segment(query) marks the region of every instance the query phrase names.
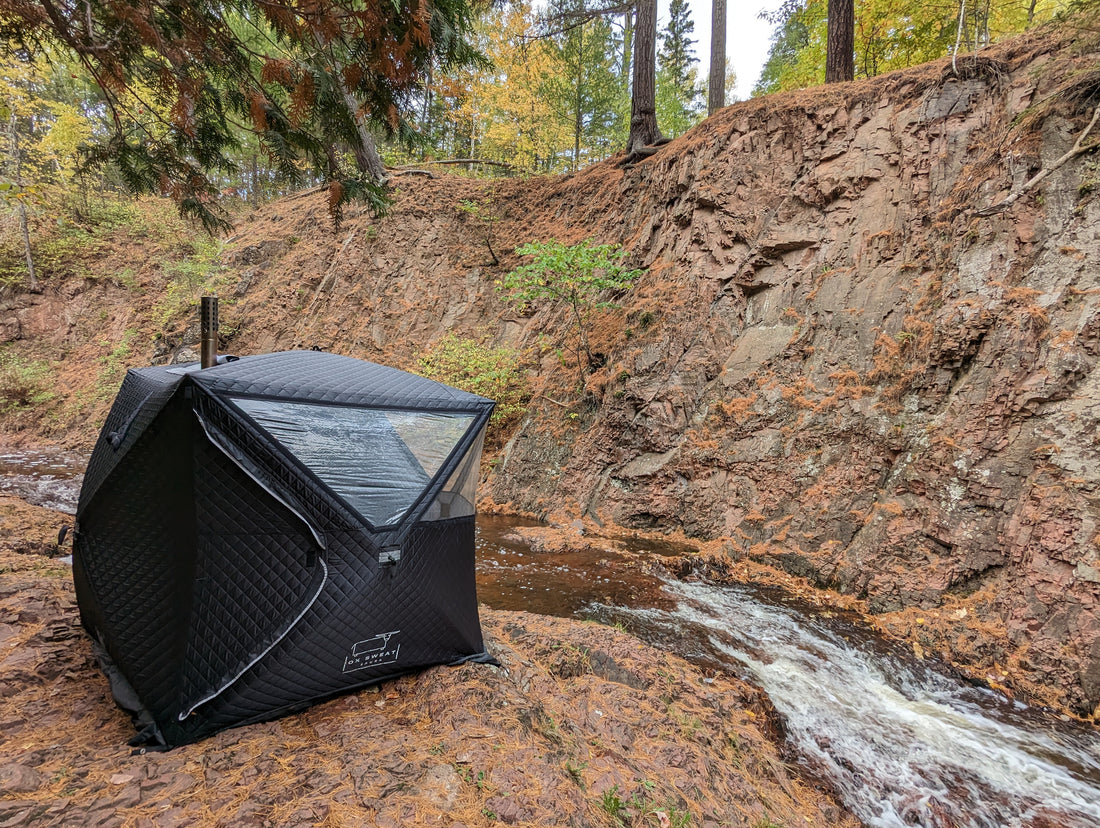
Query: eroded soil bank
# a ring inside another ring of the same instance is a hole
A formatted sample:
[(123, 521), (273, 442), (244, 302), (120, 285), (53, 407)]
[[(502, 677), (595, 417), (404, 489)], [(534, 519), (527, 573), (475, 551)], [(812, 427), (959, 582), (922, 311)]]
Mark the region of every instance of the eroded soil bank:
[[(295, 347), (319, 347), (408, 368), (448, 332), (512, 348), (532, 373), (533, 396), (521, 423), (488, 466), (485, 508), (549, 517), (566, 527), (575, 519), (671, 533), (706, 544), (717, 571), (752, 561), (858, 601), (883, 624), (980, 676), (1088, 718), (1100, 714), (1100, 274), (1100, 174), (1095, 153), (1076, 156), (1004, 212), (978, 215), (1070, 149), (1100, 100), (1100, 54), (1093, 34), (1072, 31), (1029, 36), (960, 61), (936, 63), (858, 83), (764, 98), (729, 107), (637, 166), (596, 165), (572, 176), (484, 182), (455, 178), (398, 177), (393, 209), (383, 220), (352, 212), (338, 231), (328, 222), (323, 192), (287, 199), (242, 218), (213, 279), (223, 295), (223, 349), (243, 354)], [(122, 227), (111, 255), (87, 261), (88, 278), (45, 281), (45, 293), (6, 300), (0, 319), (8, 353), (55, 362), (57, 399), (7, 416), (4, 439), (89, 445), (125, 366), (194, 356), (196, 321), (165, 297), (179, 298), (179, 277)], [(598, 363), (581, 380), (571, 319), (561, 306), (537, 305), (522, 313), (503, 302), (494, 282), (518, 262), (515, 245), (550, 238), (622, 243), (647, 273), (589, 332)]]
[(482, 609), (487, 645), (503, 667), (436, 668), (326, 703), (275, 722), (239, 728), (170, 752), (132, 756), (125, 743), (133, 732), (127, 717), (115, 707), (77, 616), (69, 569), (52, 557), (58, 525), (66, 516), (0, 496), (0, 734), (0, 825), (172, 826), (467, 825), (659, 826), (664, 825), (720, 825), (857, 826), (857, 822), (785, 763), (772, 740), (769, 707), (758, 691), (725, 675), (709, 676), (682, 660), (602, 625)]

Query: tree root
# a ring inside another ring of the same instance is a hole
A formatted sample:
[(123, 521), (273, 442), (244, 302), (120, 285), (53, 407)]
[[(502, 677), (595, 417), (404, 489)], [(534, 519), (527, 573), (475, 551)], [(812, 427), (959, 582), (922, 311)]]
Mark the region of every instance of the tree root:
[(1100, 106), (1096, 106), (1089, 123), (1077, 138), (1072, 148), (1048, 167), (1043, 169), (1029, 180), (1018, 190), (997, 203), (975, 211), (976, 216), (988, 216), (1003, 212), (1013, 205), (1022, 196), (1033, 189), (1047, 177), (1070, 160), (1081, 154), (1100, 148), (1100, 140), (1086, 145), (1084, 141), (1100, 119)]

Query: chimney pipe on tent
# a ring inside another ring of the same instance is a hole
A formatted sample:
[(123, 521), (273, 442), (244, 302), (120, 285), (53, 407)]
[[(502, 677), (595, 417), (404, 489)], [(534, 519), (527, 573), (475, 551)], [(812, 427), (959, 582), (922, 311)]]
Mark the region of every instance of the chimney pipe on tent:
[(200, 317), (200, 366), (204, 370), (217, 364), (218, 324), (218, 296), (203, 296), (201, 300)]

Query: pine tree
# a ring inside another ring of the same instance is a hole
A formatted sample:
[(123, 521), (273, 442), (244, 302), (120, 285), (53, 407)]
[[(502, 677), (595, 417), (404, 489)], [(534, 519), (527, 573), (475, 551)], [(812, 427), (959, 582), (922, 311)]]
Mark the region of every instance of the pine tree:
[(559, 113), (568, 125), (572, 137), (571, 168), (575, 170), (585, 163), (601, 159), (610, 154), (617, 124), (616, 99), (621, 89), (619, 66), (615, 59), (617, 51), (611, 26), (605, 18), (587, 13), (582, 0), (556, 0), (548, 5), (549, 18), (566, 22), (552, 40), (554, 56), (564, 71), (545, 85)]
[[(240, 125), (255, 134), (281, 174), (296, 178), (302, 161), (329, 185), (330, 205), (336, 212), (348, 196), (361, 196), (382, 208), (382, 169), (374, 145), (374, 134), (410, 142), (414, 137), (407, 118), (420, 80), (434, 61), (441, 66), (477, 62), (479, 57), (465, 39), (471, 24), (470, 0), (423, 0), (407, 3), (364, 3), (348, 0), (272, 3), (265, 0), (182, 0), (168, 4), (155, 0), (0, 0), (0, 34), (9, 52), (30, 56), (49, 44), (76, 56), (101, 88), (110, 127), (90, 157), (93, 162), (114, 164), (133, 191), (172, 194), (183, 212), (201, 219), (210, 229), (226, 225), (214, 206), (218, 188), (212, 175), (232, 170)], [(357, 170), (344, 161), (343, 149), (353, 152)], [(247, 41), (240, 34), (241, 28), (253, 28), (257, 36)]]
[(702, 115), (697, 82), (697, 59), (692, 48), (695, 42), (690, 36), (693, 32), (694, 26), (686, 0), (671, 0), (668, 23), (660, 36), (660, 46), (657, 56), (657, 77), (656, 104), (658, 121), (673, 136), (681, 134), (698, 122)]

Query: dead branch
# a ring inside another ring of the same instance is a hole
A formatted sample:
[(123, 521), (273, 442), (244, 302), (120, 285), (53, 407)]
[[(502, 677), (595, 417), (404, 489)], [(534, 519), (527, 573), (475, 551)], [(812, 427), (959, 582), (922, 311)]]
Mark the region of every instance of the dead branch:
[(412, 175), (421, 175), (434, 180), (436, 177), (433, 173), (427, 170), (417, 169), (401, 169), (392, 173), (392, 177)]
[(1075, 157), (1100, 147), (1100, 140), (1087, 145), (1083, 143), (1100, 119), (1100, 106), (1096, 106), (1089, 123), (1077, 138), (1072, 148), (1048, 167), (1043, 169), (1028, 181), (1018, 190), (996, 204), (977, 210), (975, 215), (982, 216), (987, 216), (1006, 211), (1022, 196), (1034, 188), (1053, 172)]
[[(513, 165), (507, 163), (485, 159), (479, 159), (468, 158), (464, 159), (454, 159), (427, 161), (418, 162), (423, 165), (448, 165), (471, 164), (478, 164), (494, 166), (506, 169), (512, 171), (516, 169)], [(409, 169), (411, 165), (394, 168), (398, 170), (404, 170)]]
[(334, 256), (327, 272), (320, 282), (310, 303), (307, 312), (311, 312), (325, 291), (335, 282), (337, 265), (341, 262), (344, 254), (350, 244), (353, 240), (357, 231), (353, 229), (343, 243), (340, 249)]
[(288, 201), (295, 200), (322, 192), (327, 188), (326, 183), (318, 186), (309, 188), (298, 192), (290, 194), (284, 197), (283, 200)]
[(569, 404), (563, 403), (550, 397), (543, 394), (536, 394), (533, 399), (543, 399), (554, 404), (566, 409), (568, 409), (571, 407)]

